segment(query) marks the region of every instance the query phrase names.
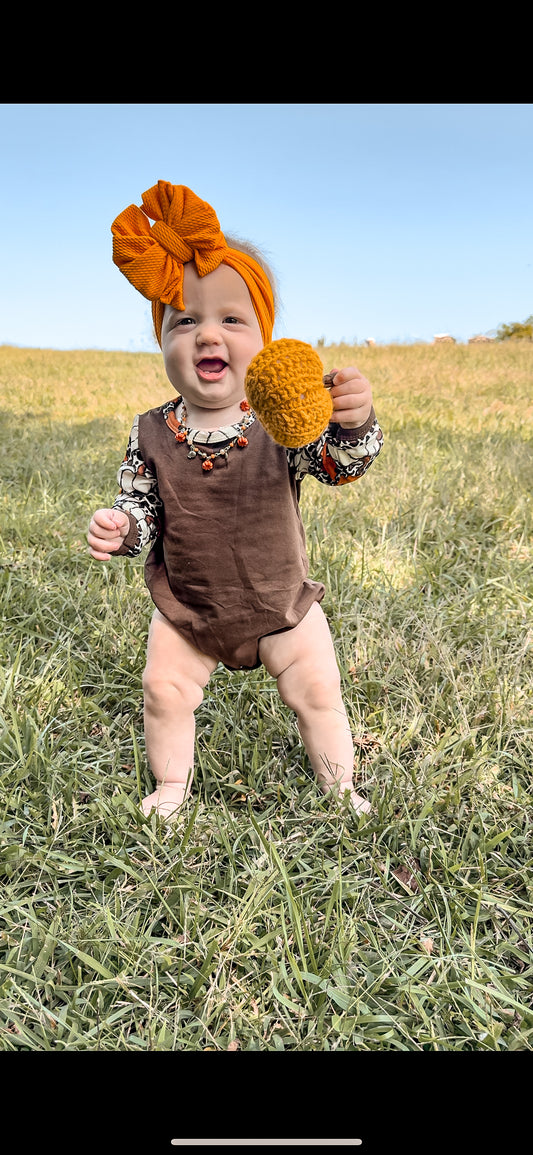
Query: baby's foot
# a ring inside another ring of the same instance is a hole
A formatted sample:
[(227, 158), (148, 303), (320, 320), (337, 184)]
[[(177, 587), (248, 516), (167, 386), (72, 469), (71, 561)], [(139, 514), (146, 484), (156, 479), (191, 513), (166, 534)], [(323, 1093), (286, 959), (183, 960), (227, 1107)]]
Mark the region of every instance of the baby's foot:
[(185, 799), (187, 790), (183, 783), (163, 783), (151, 794), (143, 799), (141, 806), (144, 813), (147, 817), (154, 810), (163, 818), (172, 820), (177, 817), (177, 812)]
[(350, 803), (356, 812), (357, 813), (371, 813), (371, 804), (361, 796), (352, 788), (350, 792)]
[(331, 793), (342, 802), (346, 799), (346, 795), (349, 794), (349, 801), (356, 813), (371, 813), (371, 806), (369, 802), (357, 793), (353, 785), (353, 781), (351, 780), (342, 780), (329, 785), (322, 783), (320, 784), (322, 789), (325, 793)]

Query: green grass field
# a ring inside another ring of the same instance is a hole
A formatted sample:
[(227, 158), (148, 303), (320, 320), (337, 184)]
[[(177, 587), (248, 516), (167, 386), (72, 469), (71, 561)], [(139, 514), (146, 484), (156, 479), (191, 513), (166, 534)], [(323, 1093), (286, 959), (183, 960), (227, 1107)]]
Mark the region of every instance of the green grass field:
[(358, 787), (373, 800), (373, 815), (359, 820), (318, 793), (292, 720), (264, 669), (237, 675), (218, 668), (198, 715), (197, 770), (193, 794), (174, 828), (141, 817), (138, 801), (152, 786), (143, 751), (141, 677), (151, 602), (143, 584), (142, 559), (99, 564), (89, 557), (84, 535), (93, 509), (111, 503), (133, 415), (170, 397), (159, 355), (0, 348), (1, 525), (0, 936), (0, 1048), (5, 1051), (519, 1051), (533, 1048), (531, 793), (533, 732), (532, 607), (533, 347), (529, 341), (482, 346), (332, 347), (320, 350), (326, 368), (356, 363), (373, 383), (375, 405), (386, 439), (382, 454), (363, 480), (335, 491), (307, 478), (301, 490), (312, 576), (322, 580), (356, 744)]

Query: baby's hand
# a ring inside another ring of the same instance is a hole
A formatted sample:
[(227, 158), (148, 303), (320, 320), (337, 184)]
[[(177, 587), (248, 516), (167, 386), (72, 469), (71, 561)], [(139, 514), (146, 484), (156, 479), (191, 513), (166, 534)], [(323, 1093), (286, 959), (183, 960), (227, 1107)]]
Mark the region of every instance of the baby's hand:
[(118, 509), (100, 509), (92, 516), (87, 537), (91, 555), (98, 560), (109, 560), (113, 552), (119, 549), (128, 532), (130, 523), (126, 514)]
[(325, 378), (332, 381), (330, 392), (333, 403), (333, 413), (332, 420), (338, 423), (345, 428), (356, 428), (364, 425), (370, 414), (372, 407), (372, 393), (370, 383), (355, 367), (349, 367), (339, 370), (332, 370)]

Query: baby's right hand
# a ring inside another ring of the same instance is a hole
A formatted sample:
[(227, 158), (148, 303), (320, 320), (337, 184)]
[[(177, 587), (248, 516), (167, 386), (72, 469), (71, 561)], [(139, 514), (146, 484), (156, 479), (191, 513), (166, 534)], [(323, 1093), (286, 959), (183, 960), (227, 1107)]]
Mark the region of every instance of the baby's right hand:
[(129, 530), (130, 522), (126, 514), (118, 509), (100, 509), (93, 516), (90, 523), (87, 539), (92, 557), (98, 560), (109, 560), (113, 552), (119, 549)]

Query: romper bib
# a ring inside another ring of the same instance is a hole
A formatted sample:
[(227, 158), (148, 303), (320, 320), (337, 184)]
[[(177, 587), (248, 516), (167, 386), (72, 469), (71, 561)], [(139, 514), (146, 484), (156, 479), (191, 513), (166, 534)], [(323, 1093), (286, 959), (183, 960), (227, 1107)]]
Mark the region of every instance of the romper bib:
[(179, 443), (164, 419), (162, 406), (139, 416), (139, 449), (148, 468), (155, 476), (164, 511), (162, 530), (145, 562), (145, 580), (157, 609), (198, 649), (231, 669), (251, 669), (260, 665), (258, 646), (261, 637), (296, 626), (314, 602), (323, 600), (325, 585), (309, 580), (304, 529), (300, 513), (294, 471), (289, 468), (285, 449), (275, 443), (256, 419), (246, 431), (248, 445), (242, 449), (235, 446), (226, 457), (216, 458), (212, 471), (203, 472), (199, 457), (189, 460), (187, 443)]

